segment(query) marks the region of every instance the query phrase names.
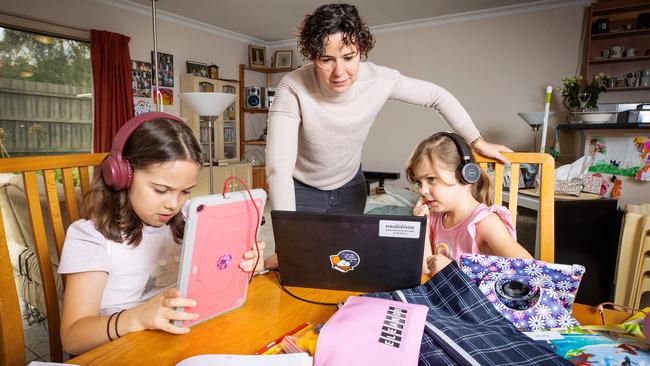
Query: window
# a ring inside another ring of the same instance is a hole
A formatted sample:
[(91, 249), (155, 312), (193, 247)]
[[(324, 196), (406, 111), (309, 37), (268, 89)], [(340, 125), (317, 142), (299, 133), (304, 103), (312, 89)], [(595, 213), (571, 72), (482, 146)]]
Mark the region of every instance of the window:
[(83, 153), (92, 151), (92, 125), (93, 120), (92, 99), (92, 77), (90, 55), (90, 44), (86, 42), (8, 28), (0, 26), (0, 156), (7, 157), (42, 155), (53, 155), (71, 153)]

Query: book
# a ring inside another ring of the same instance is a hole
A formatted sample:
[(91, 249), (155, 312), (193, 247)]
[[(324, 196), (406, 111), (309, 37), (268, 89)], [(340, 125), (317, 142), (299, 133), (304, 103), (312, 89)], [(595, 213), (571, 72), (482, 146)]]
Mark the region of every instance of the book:
[(645, 365), (650, 364), (650, 353), (648, 353), (648, 345), (641, 339), (637, 337), (632, 337), (618, 336), (614, 337), (601, 333), (572, 333), (570, 334), (562, 334), (562, 339), (553, 339), (548, 342), (552, 344), (555, 353), (566, 359), (574, 364), (579, 365)]
[(176, 366), (211, 366), (215, 365), (224, 366), (306, 366), (312, 366), (313, 362), (312, 357), (305, 353), (296, 353), (292, 354), (263, 355), (234, 355), (216, 354), (200, 355), (187, 358), (176, 364)]

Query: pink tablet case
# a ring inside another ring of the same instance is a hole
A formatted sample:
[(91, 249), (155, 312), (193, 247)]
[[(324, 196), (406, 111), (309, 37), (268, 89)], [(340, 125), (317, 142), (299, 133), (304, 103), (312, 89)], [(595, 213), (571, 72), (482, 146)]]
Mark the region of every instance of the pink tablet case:
[[(192, 321), (182, 321), (183, 326), (190, 326), (207, 320), (242, 306), (246, 298), (249, 275), (239, 267), (245, 251), (254, 249), (252, 244), (256, 242), (255, 231), (260, 223), (255, 209), (246, 190), (230, 193), (206, 196), (194, 198), (189, 205), (180, 264), (178, 285), (182, 297), (198, 300), (196, 306), (185, 311), (199, 313), (199, 318)], [(266, 193), (260, 189), (250, 190), (262, 216)]]

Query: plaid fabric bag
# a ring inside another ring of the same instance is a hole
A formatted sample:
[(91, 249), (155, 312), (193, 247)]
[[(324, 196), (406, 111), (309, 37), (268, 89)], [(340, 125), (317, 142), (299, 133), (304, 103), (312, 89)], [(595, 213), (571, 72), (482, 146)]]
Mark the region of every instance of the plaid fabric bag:
[(410, 289), (363, 295), (367, 296), (425, 305), (429, 308), (420, 350), (419, 365), (572, 365), (568, 361), (555, 354), (546, 343), (533, 340), (516, 330), (514, 326), (497, 311), (473, 282), (453, 262), (424, 284)]

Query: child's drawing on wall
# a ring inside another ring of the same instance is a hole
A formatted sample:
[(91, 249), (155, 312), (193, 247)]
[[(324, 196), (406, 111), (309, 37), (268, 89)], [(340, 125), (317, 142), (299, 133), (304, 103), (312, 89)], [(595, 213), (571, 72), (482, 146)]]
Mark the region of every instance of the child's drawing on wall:
[(638, 146), (637, 148), (636, 139), (628, 137), (596, 137), (591, 140), (591, 148), (594, 152), (593, 163), (588, 171), (594, 173), (613, 174), (623, 176), (635, 177), (641, 168), (641, 161)]
[(636, 179), (640, 181), (650, 181), (650, 139), (643, 137), (638, 137), (634, 139), (635, 146), (636, 145), (640, 152), (641, 161), (642, 161), (640, 169), (636, 172)]

